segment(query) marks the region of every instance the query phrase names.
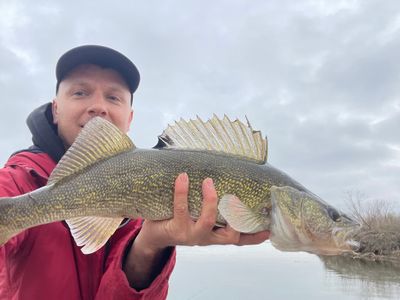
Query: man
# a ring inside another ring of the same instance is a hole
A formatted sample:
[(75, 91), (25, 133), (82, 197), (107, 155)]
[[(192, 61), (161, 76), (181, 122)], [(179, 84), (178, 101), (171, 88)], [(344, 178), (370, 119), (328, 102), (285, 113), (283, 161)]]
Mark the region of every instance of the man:
[[(203, 181), (203, 205), (200, 218), (195, 222), (190, 219), (187, 200), (189, 179), (187, 174), (180, 174), (175, 182), (174, 205), (174, 218), (164, 221), (126, 220), (103, 248), (90, 255), (83, 255), (72, 238), (65, 222), (57, 222), (31, 228), (12, 238), (0, 248), (0, 299), (163, 299), (167, 297), (168, 279), (175, 265), (175, 245), (248, 244), (257, 244), (268, 238), (268, 232), (249, 235), (240, 234), (229, 227), (214, 229), (217, 211), (217, 196), (211, 178)], [(78, 135), (80, 131), (91, 118), (100, 116), (110, 121), (123, 131), (127, 132), (133, 119), (132, 98), (139, 84), (140, 75), (136, 67), (127, 57), (110, 48), (89, 45), (75, 48), (64, 54), (59, 60), (56, 67), (57, 88), (54, 102), (42, 106), (32, 112), (27, 121), (33, 137), (33, 146), (29, 149), (14, 154), (0, 171), (0, 197), (14, 196), (31, 191), (45, 185), (53, 168)]]

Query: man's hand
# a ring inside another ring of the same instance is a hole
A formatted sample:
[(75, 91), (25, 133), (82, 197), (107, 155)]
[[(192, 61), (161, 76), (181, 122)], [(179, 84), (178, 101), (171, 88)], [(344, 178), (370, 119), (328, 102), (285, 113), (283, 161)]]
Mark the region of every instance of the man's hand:
[(219, 228), (215, 228), (215, 224), (217, 215), (217, 206), (218, 202), (217, 195), (212, 179), (208, 178), (203, 181), (202, 187), (203, 199), (201, 215), (197, 221), (193, 221), (190, 216), (188, 208), (188, 198), (189, 180), (187, 174), (183, 173), (178, 176), (175, 182), (174, 203), (174, 216), (172, 219), (163, 221), (152, 221), (146, 220), (129, 253), (124, 266), (124, 270), (131, 285), (138, 289), (147, 287), (161, 269), (164, 263), (163, 255), (166, 248), (178, 245), (186, 245), (190, 246), (197, 245), (224, 245), (228, 244), (243, 245), (258, 244), (268, 239), (269, 235), (268, 231), (261, 232), (253, 234), (247, 234), (239, 233), (229, 226)]

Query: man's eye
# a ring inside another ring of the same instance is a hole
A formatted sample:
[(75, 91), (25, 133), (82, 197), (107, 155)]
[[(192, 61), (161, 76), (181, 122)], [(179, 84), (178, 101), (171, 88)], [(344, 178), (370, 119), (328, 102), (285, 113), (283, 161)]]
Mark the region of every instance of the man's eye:
[(109, 96), (108, 98), (113, 101), (120, 101), (120, 98), (116, 96)]
[(83, 96), (87, 94), (83, 91), (77, 91), (72, 94), (75, 96)]

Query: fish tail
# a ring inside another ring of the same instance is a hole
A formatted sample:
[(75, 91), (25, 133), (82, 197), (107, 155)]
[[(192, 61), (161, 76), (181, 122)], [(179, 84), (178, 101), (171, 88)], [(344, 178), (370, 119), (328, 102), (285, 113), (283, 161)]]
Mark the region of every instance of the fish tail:
[(22, 231), (27, 228), (26, 224), (29, 219), (29, 212), (24, 206), (21, 200), (27, 196), (22, 195), (21, 196), (6, 198), (0, 198), (0, 246), (4, 244), (11, 238)]
[(6, 243), (13, 235), (11, 232), (13, 231), (11, 228), (10, 219), (12, 212), (12, 198), (1, 198), (0, 201), (0, 246)]

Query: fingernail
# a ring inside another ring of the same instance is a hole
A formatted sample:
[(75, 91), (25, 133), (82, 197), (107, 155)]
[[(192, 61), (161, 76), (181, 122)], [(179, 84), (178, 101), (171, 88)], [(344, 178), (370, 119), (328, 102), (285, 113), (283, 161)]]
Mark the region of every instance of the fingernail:
[(214, 188), (213, 180), (210, 178), (206, 178), (204, 181), (205, 185), (209, 188)]
[(179, 178), (182, 183), (187, 183), (188, 181), (188, 174), (186, 173), (181, 173), (179, 176), (181, 177)]

